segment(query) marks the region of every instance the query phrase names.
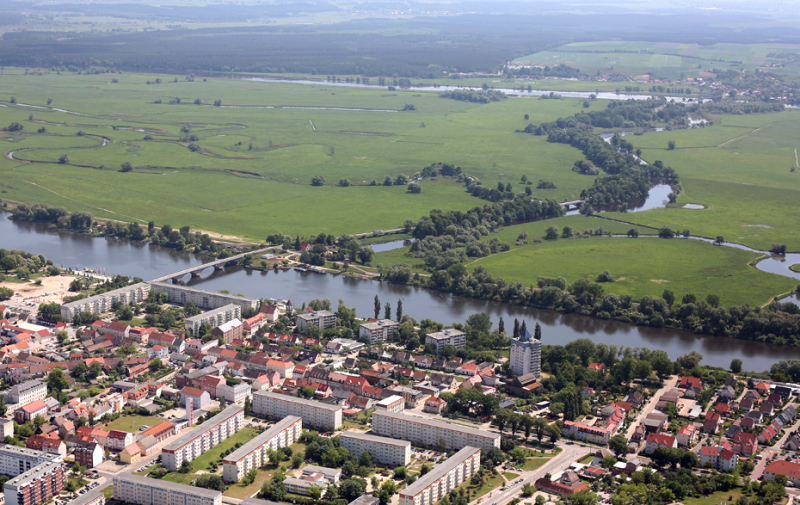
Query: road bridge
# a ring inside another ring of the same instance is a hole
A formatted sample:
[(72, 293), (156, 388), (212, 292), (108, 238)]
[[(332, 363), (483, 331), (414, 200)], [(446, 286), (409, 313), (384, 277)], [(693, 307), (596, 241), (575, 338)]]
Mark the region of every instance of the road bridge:
[(271, 246), (220, 259), (173, 273), (154, 279), (149, 282), (167, 282), (171, 280), (176, 283), (189, 273), (193, 277), (200, 277), (201, 272), (212, 266), (215, 270), (223, 270), (228, 266), (232, 264), (239, 264), (240, 260), (249, 255), (263, 253), (270, 250), (275, 249), (275, 246)]

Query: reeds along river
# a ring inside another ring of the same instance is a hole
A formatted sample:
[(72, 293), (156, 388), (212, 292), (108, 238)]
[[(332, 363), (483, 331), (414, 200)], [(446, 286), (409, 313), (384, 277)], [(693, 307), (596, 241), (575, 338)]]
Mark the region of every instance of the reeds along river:
[[(460, 298), (423, 289), (338, 276), (293, 271), (263, 272), (234, 267), (223, 272), (205, 271), (202, 278), (189, 280), (190, 285), (213, 291), (224, 290), (259, 298), (291, 299), (297, 306), (312, 299), (330, 299), (335, 307), (340, 297), (362, 317), (372, 316), (374, 295), (378, 295), (382, 303), (390, 303), (394, 312), (398, 299), (403, 300), (403, 312), (419, 320), (428, 318), (447, 324), (464, 321), (473, 313), (486, 312), (495, 324), (503, 317), (508, 328), (515, 318), (526, 321), (530, 328), (536, 321), (542, 325), (544, 344), (564, 344), (581, 337), (620, 346), (664, 349), (672, 359), (694, 350), (704, 355), (704, 363), (727, 368), (733, 358), (742, 358), (746, 370), (767, 370), (775, 361), (800, 358), (800, 348), (775, 346), (751, 341), (699, 336), (680, 331), (633, 326), (629, 324), (500, 303)], [(48, 230), (46, 226), (30, 223), (16, 223), (6, 218), (8, 214), (0, 214), (0, 248), (22, 250), (43, 255), (59, 266), (77, 268), (104, 268), (108, 274), (118, 273), (150, 279), (204, 263), (195, 256), (145, 244), (137, 244), (124, 240), (90, 237), (82, 235)]]

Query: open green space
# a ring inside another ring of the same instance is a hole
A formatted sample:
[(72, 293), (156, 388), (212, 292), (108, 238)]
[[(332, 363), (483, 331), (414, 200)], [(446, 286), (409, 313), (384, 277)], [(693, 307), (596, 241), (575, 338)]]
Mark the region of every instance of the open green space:
[(536, 458), (528, 458), (523, 464), (519, 466), (522, 470), (529, 471), (533, 471), (538, 469), (546, 463), (550, 458), (534, 457)]
[(109, 499), (114, 496), (113, 495), (114, 491), (113, 489), (113, 485), (112, 485), (102, 489), (102, 492), (107, 501)]
[(163, 421), (163, 418), (156, 416), (128, 415), (122, 415), (121, 417), (105, 425), (106, 430), (116, 429), (118, 430), (130, 432), (136, 434), (142, 426), (146, 425), (151, 427)]
[(660, 296), (666, 288), (673, 291), (679, 301), (684, 294), (691, 293), (703, 299), (709, 294), (719, 295), (722, 305), (748, 303), (755, 306), (765, 304), (776, 294), (791, 291), (796, 285), (796, 280), (760, 271), (748, 265), (758, 254), (732, 248), (716, 246), (704, 242), (682, 239), (594, 237), (563, 239), (527, 245), (480, 259), (467, 265), (471, 270), (480, 265), (486, 267), (489, 272), (510, 282), (520, 282), (526, 285), (535, 285), (539, 276), (555, 277), (562, 276), (570, 283), (582, 278), (595, 280), (601, 272), (608, 271), (617, 281), (602, 284), (606, 293), (629, 294), (637, 298), (645, 295)]
[[(268, 233), (351, 233), (399, 227), (405, 219), (417, 219), (434, 208), (466, 210), (484, 203), (468, 195), (461, 184), (446, 178), (422, 181), (422, 194), (408, 194), (405, 185), (383, 187), (384, 178), (413, 174), (433, 162), (450, 162), (490, 186), (509, 183), (519, 192), (525, 189), (519, 178), (552, 180), (557, 189), (533, 191), (536, 197), (572, 200), (592, 181), (567, 169), (580, 155), (569, 146), (547, 143), (546, 139), (513, 133), (528, 123), (549, 120), (583, 110), (583, 100), (544, 100), (518, 97), (485, 105), (444, 99), (431, 92), (302, 85), (219, 79), (171, 82), (165, 75), (161, 84), (145, 84), (154, 77), (140, 74), (108, 75), (78, 75), (62, 74), (22, 75), (21, 71), (6, 70), (0, 85), (0, 96), (14, 96), (17, 103), (0, 107), (0, 125), (21, 122), (25, 131), (0, 135), (0, 189), (5, 200), (44, 202), (89, 212), (98, 217), (179, 226), (258, 240)], [(328, 180), (325, 186), (311, 187), (311, 179), (320, 174)], [(133, 172), (119, 172), (122, 162), (131, 162)], [(349, 179), (351, 187), (338, 187), (339, 179)], [(401, 111), (408, 102), (415, 105), (415, 111)], [(13, 150), (16, 156), (31, 163), (8, 159)], [(594, 101), (589, 110), (601, 109), (604, 105)], [(57, 162), (65, 154), (69, 163)], [(104, 147), (100, 136), (110, 139)]]
[(243, 444), (256, 437), (259, 433), (258, 431), (248, 427), (241, 430), (204, 453), (196, 459), (192, 461), (192, 466), (194, 470), (207, 470), (209, 463), (218, 459), (223, 452), (233, 447), (237, 444)]
[[(800, 216), (795, 210), (800, 197), (800, 173), (796, 153), (800, 146), (797, 140), (800, 133), (800, 111), (787, 110), (779, 113), (739, 116), (721, 116), (713, 126), (700, 129), (649, 133), (631, 138), (635, 146), (642, 149), (644, 158), (650, 161), (660, 160), (676, 169), (681, 176), (682, 191), (675, 207), (628, 214), (608, 214), (609, 217), (656, 227), (667, 225), (676, 230), (690, 229), (693, 234), (713, 238), (721, 235), (728, 241), (740, 243), (762, 250), (768, 250), (774, 242), (785, 244), (790, 251), (800, 251)], [(706, 209), (698, 210), (681, 208), (687, 203), (702, 204)], [(667, 140), (675, 140), (676, 150), (667, 150)]]
[[(284, 461), (276, 468), (269, 466), (260, 468), (254, 482), (248, 485), (244, 485), (241, 483), (237, 483), (230, 486), (223, 492), (224, 496), (237, 499), (244, 499), (253, 495), (259, 491), (264, 483), (272, 479), (272, 477), (279, 467), (284, 473), (288, 473), (292, 461)], [(293, 453), (297, 453), (304, 454), (306, 446), (300, 443), (296, 443), (291, 446)]]
[(698, 497), (687, 497), (682, 500), (685, 505), (716, 505), (724, 502), (733, 503), (739, 499), (743, 495), (740, 488), (735, 488), (729, 491), (718, 491), (706, 496)]
[(599, 71), (604, 74), (642, 75), (653, 74), (661, 78), (677, 79), (681, 77), (713, 77), (712, 69), (728, 70), (746, 67), (753, 68), (778, 66), (786, 61), (774, 55), (784, 53), (798, 53), (800, 46), (789, 44), (740, 44), (722, 43), (706, 45), (670, 42), (593, 41), (572, 43), (552, 49), (517, 58), (514, 63), (551, 66), (562, 64), (581, 69), (585, 74), (592, 75)]

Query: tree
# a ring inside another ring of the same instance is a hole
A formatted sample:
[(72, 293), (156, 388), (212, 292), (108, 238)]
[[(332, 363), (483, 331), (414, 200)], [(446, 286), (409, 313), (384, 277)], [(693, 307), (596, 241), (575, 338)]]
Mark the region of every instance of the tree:
[(785, 255), (787, 250), (787, 246), (784, 244), (778, 244), (776, 243), (771, 245), (770, 252), (773, 254), (781, 255)]
[(69, 163), (69, 158), (67, 154), (64, 154), (60, 156), (58, 162), (61, 164), (65, 164)]
[(674, 238), (674, 231), (669, 228), (668, 226), (664, 225), (659, 231), (659, 237), (662, 238), (667, 238), (669, 239)]
[(535, 491), (535, 490), (534, 486), (530, 483), (525, 483), (522, 488), (522, 496), (524, 497), (528, 497), (532, 496)]
[(633, 238), (638, 238), (639, 234), (639, 233), (638, 229), (634, 228), (632, 228), (628, 230), (627, 235), (628, 237)]
[(339, 186), (342, 187), (347, 187), (351, 186), (351, 182), (349, 179), (343, 178), (339, 180)]
[(675, 299), (675, 296), (673, 292), (669, 290), (665, 290), (662, 294), (662, 297), (667, 303), (671, 308), (674, 303)]
[(667, 149), (670, 150), (674, 150), (676, 147), (676, 143), (674, 140), (670, 140), (667, 144)]
[(314, 485), (314, 486), (309, 487), (307, 491), (308, 496), (312, 498), (313, 500), (317, 500), (321, 497), (322, 493), (322, 489), (319, 487)]
[(407, 189), (408, 193), (414, 194), (418, 194), (422, 192), (422, 188), (420, 184), (416, 183), (412, 183), (408, 185)]
[(381, 308), (381, 303), (379, 298), (377, 294), (376, 294), (374, 298), (374, 318), (376, 319), (379, 317)]
[(133, 170), (133, 166), (131, 162), (130, 161), (126, 161), (121, 164), (121, 172), (129, 172)]
[(717, 236), (714, 243), (716, 244), (714, 245), (723, 245), (725, 242), (725, 240), (723, 236)]
[(384, 307), (384, 319), (391, 319), (391, 306), (389, 302), (386, 302), (385, 306)]
[(546, 229), (546, 233), (544, 238), (547, 240), (554, 240), (558, 238), (559, 237), (559, 233), (558, 229), (554, 226), (550, 226)]
[(731, 360), (730, 368), (731, 372), (735, 374), (739, 374), (742, 370), (743, 362), (740, 358), (735, 358)]
[(183, 460), (183, 461), (178, 471), (185, 474), (190, 472), (192, 468), (192, 466), (191, 462), (187, 460)]
[(402, 299), (398, 299), (398, 301), (396, 307), (396, 319), (398, 322), (402, 320), (403, 312)]
[(312, 178), (311, 185), (314, 186), (321, 186), (325, 185), (326, 181), (325, 177), (321, 175), (317, 175)]
[(624, 435), (618, 434), (609, 439), (609, 449), (617, 455), (618, 457), (626, 455), (628, 451), (628, 442)]
[(367, 484), (365, 480), (360, 478), (349, 478), (339, 483), (339, 496), (350, 502), (366, 493)]

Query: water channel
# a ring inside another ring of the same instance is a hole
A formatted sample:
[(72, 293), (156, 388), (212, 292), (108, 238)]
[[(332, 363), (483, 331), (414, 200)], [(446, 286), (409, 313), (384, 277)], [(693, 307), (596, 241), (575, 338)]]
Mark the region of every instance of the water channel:
[[(621, 346), (663, 349), (673, 358), (692, 351), (703, 353), (704, 363), (726, 367), (735, 356), (743, 359), (746, 370), (766, 370), (776, 361), (787, 359), (800, 359), (800, 347), (782, 347), (750, 341), (697, 336), (683, 331), (633, 326), (629, 324), (500, 303), (460, 298), (423, 289), (338, 276), (290, 271), (264, 272), (232, 267), (223, 272), (204, 271), (202, 278), (190, 280), (190, 285), (214, 291), (223, 289), (253, 297), (291, 299), (298, 305), (313, 298), (328, 298), (336, 305), (338, 299), (343, 298), (349, 307), (355, 307), (360, 316), (372, 314), (373, 298), (377, 294), (383, 303), (389, 302), (395, 307), (398, 299), (402, 299), (404, 312), (418, 319), (430, 318), (445, 323), (462, 322), (472, 313), (485, 312), (490, 315), (494, 324), (503, 316), (508, 328), (515, 318), (526, 321), (530, 327), (537, 321), (542, 325), (545, 343), (564, 344), (579, 338), (589, 338), (595, 341)], [(109, 274), (118, 273), (150, 279), (204, 263), (195, 256), (149, 245), (135, 244), (125, 240), (92, 237), (50, 230), (46, 226), (32, 223), (18, 223), (7, 219), (7, 214), (0, 214), (0, 248), (17, 249), (43, 255), (59, 266), (77, 268), (102, 268)]]

